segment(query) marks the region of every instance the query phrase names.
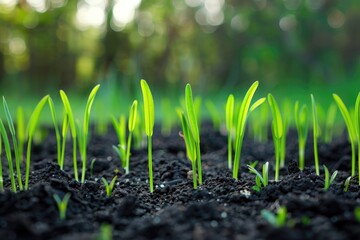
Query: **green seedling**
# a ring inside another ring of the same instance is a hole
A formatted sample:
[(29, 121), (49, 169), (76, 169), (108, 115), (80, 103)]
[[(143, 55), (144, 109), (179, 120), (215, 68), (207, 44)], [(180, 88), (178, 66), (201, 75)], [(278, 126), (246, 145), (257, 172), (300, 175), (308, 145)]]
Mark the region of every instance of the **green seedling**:
[(24, 160), (23, 159), (23, 154), (25, 142), (26, 141), (25, 128), (24, 113), (23, 108), (19, 106), (17, 109), (17, 120), (16, 124), (17, 128), (17, 134), (19, 151), (20, 161)]
[(193, 99), (192, 90), (190, 84), (187, 84), (185, 90), (185, 98), (186, 112), (189, 130), (195, 143), (196, 159), (197, 163), (197, 167), (198, 181), (201, 186), (202, 182), (202, 167), (201, 163), (200, 144), (200, 134), (198, 125), (199, 121), (198, 118), (199, 114), (199, 110), (194, 103)]
[[(333, 97), (342, 115), (346, 125), (351, 145), (352, 153), (351, 176), (353, 177), (355, 176), (356, 160), (356, 153), (355, 151), (358, 139), (357, 131), (359, 124), (355, 124), (358, 126), (355, 129), (353, 122), (353, 121), (347, 108), (339, 96), (333, 93)], [(359, 103), (355, 109), (356, 113), (357, 113), (355, 119), (357, 119), (355, 122), (359, 123), (358, 118), (359, 114)], [(357, 98), (358, 100), (359, 98), (359, 94)], [(359, 176), (360, 177), (360, 173)], [(359, 179), (360, 182), (360, 178)]]
[(299, 103), (300, 102), (296, 101), (295, 106), (295, 123), (297, 130), (298, 135), (299, 165), (299, 169), (302, 171), (304, 169), (305, 157), (305, 148), (307, 139), (308, 131), (307, 109), (307, 107), (304, 103), (300, 109), (299, 107)]
[(344, 186), (344, 192), (347, 192), (349, 188), (351, 179), (353, 177), (349, 176), (345, 181)]
[(228, 137), (228, 168), (231, 169), (232, 167), (232, 157), (233, 147), (232, 147), (234, 128), (234, 97), (231, 93), (228, 97), (226, 104), (225, 110), (226, 114), (226, 119), (225, 117), (226, 122), (226, 126)]
[(328, 168), (324, 165), (323, 164), (325, 175), (325, 177), (324, 190), (328, 190), (331, 185), (335, 179), (337, 175), (338, 171), (337, 170), (332, 173), (331, 178), (330, 176)]
[(149, 178), (150, 191), (151, 193), (154, 191), (153, 182), (153, 177), (152, 156), (152, 139), (154, 124), (154, 103), (151, 91), (146, 81), (145, 80), (141, 80), (140, 85), (141, 83), (141, 87), (143, 98), (143, 108), (144, 116), (145, 128), (145, 132), (147, 136), (148, 150), (148, 158)]
[(28, 137), (26, 157), (26, 162), (25, 183), (25, 190), (27, 190), (28, 189), (28, 185), (30, 172), (31, 154), (31, 150), (32, 142), (39, 119), (41, 112), (45, 105), (48, 101), (50, 95), (46, 95), (46, 96), (42, 98), (36, 106), (31, 115), (27, 126), (27, 135)]
[(319, 122), (316, 105), (315, 99), (313, 95), (311, 94), (312, 111), (313, 129), (313, 133), (314, 159), (316, 175), (320, 176), (319, 175), (319, 165), (317, 141), (320, 135), (320, 129)]
[(356, 207), (354, 210), (354, 214), (355, 218), (359, 223), (360, 221), (360, 207)]
[(98, 236), (97, 235), (96, 240), (111, 240), (113, 239), (112, 234), (112, 229), (111, 225), (107, 224), (102, 224), (100, 227), (100, 232)]
[(108, 197), (112, 196), (111, 195), (116, 182), (117, 176), (114, 176), (110, 183), (110, 185), (104, 177), (102, 178), (101, 179), (105, 187), (106, 195)]
[(240, 108), (238, 112), (236, 129), (235, 138), (235, 152), (233, 168), (233, 177), (234, 179), (238, 179), (238, 175), (240, 163), (240, 158), (243, 140), (246, 128), (246, 121), (247, 119), (251, 101), (256, 90), (260, 82), (256, 81), (255, 81), (248, 90), (241, 104)]
[[(63, 90), (60, 90), (60, 95), (64, 106), (65, 112), (63, 128), (62, 134), (63, 132), (63, 141), (65, 141), (64, 135), (66, 135), (67, 127), (69, 124), (71, 133), (73, 145), (73, 161), (74, 177), (76, 181), (79, 181), (78, 175), (77, 162), (77, 132), (75, 124), (75, 122), (72, 110), (70, 103), (66, 94)], [(65, 143), (63, 146), (65, 147)]]
[(336, 116), (337, 108), (335, 103), (332, 103), (329, 107), (328, 111), (327, 112), (325, 124), (324, 138), (324, 142), (326, 143), (330, 143), (332, 139), (334, 130), (334, 125)]
[[(8, 161), (9, 176), (10, 176), (12, 191), (15, 192), (17, 191), (16, 186), (15, 180), (15, 176), (13, 166), (11, 151), (10, 144), (7, 133), (2, 120), (0, 118), (0, 131), (2, 142), (4, 142), (6, 156)], [(2, 173), (0, 177), (3, 178)]]
[(99, 89), (100, 85), (98, 83), (92, 90), (89, 95), (86, 105), (84, 114), (83, 125), (82, 131), (80, 131), (79, 138), (79, 143), (80, 153), (82, 161), (82, 168), (81, 183), (85, 182), (86, 167), (87, 159), (87, 148), (89, 128), (90, 116), (92, 106), (96, 95)]
[(259, 193), (263, 185), (263, 187), (266, 187), (268, 184), (268, 167), (269, 163), (267, 161), (262, 167), (262, 174), (259, 173), (253, 166), (249, 165), (248, 166), (249, 171), (254, 174), (256, 175), (255, 181), (256, 185), (251, 188)]
[(118, 138), (118, 142), (119, 142), (118, 146), (113, 146), (113, 148), (118, 155), (121, 161), (121, 164), (123, 168), (126, 168), (126, 119), (125, 115), (121, 115), (119, 121), (117, 121), (115, 117), (112, 117), (112, 121), (116, 134)]
[(15, 161), (17, 176), (19, 188), (21, 190), (23, 190), (23, 186), (21, 172), (20, 165), (21, 161), (20, 160), (19, 151), (16, 134), (14, 125), (8, 106), (6, 102), (5, 97), (3, 97), (3, 105), (5, 112), (6, 117), (11, 136), (12, 136), (13, 146), (15, 154)]
[(130, 157), (130, 153), (132, 137), (136, 125), (137, 111), (138, 101), (136, 100), (134, 100), (130, 110), (130, 112), (128, 124), (128, 128), (129, 134), (126, 149), (126, 166), (125, 171), (126, 169), (126, 174), (128, 174), (130, 169), (130, 163), (129, 165)]
[(269, 104), (272, 114), (273, 118), (272, 125), (272, 130), (274, 142), (275, 154), (275, 181), (279, 181), (280, 160), (282, 148), (283, 144), (282, 146), (281, 142), (284, 135), (284, 129), (282, 117), (277, 103), (274, 97), (270, 94), (268, 94), (268, 100)]
[(287, 211), (286, 207), (282, 207), (279, 207), (276, 214), (275, 214), (268, 210), (262, 210), (261, 213), (262, 217), (273, 226), (276, 227), (283, 227), (286, 225), (287, 219)]
[(191, 132), (188, 121), (186, 118), (185, 114), (183, 112), (179, 111), (178, 113), (181, 120), (182, 126), (182, 132), (181, 138), (182, 136), (185, 142), (187, 156), (190, 161), (192, 165), (192, 170), (193, 188), (197, 190), (197, 183), (196, 164), (197, 154), (196, 147), (196, 143)]
[(57, 205), (59, 213), (59, 219), (61, 220), (65, 220), (66, 218), (66, 213), (69, 200), (71, 196), (71, 193), (66, 193), (62, 200), (59, 196), (60, 195), (54, 194), (53, 197)]
[(212, 121), (213, 127), (214, 129), (219, 130), (220, 128), (220, 115), (217, 108), (214, 103), (210, 100), (206, 100), (208, 101), (205, 101), (205, 105), (210, 115)]

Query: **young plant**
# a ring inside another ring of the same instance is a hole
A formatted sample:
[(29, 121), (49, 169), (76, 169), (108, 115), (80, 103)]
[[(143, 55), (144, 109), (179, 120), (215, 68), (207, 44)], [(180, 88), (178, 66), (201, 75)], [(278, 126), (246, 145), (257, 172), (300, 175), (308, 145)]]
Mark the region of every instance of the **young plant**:
[(101, 179), (105, 187), (106, 192), (106, 196), (108, 197), (112, 196), (111, 195), (116, 182), (117, 176), (114, 176), (110, 183), (110, 185), (107, 180), (103, 177)]
[(24, 113), (23, 108), (19, 106), (17, 109), (17, 120), (16, 122), (18, 143), (20, 160), (22, 163), (23, 158), (23, 154), (25, 141), (26, 139), (25, 132), (25, 128)]
[(121, 115), (119, 121), (117, 121), (115, 117), (112, 117), (112, 123), (115, 130), (116, 134), (118, 138), (118, 142), (119, 142), (118, 146), (113, 145), (113, 148), (118, 155), (121, 161), (121, 164), (123, 168), (126, 168), (126, 119), (125, 115)]
[[(76, 142), (77, 138), (77, 134), (74, 117), (70, 103), (66, 94), (63, 90), (60, 90), (60, 95), (64, 106), (65, 112), (64, 121), (67, 124), (63, 124), (63, 132), (62, 130), (63, 136), (63, 141), (65, 141), (64, 136), (65, 134), (66, 136), (67, 126), (70, 125), (70, 129), (72, 138), (73, 146), (73, 161), (74, 177), (76, 181), (79, 181), (78, 175), (77, 162), (77, 144)], [(63, 146), (65, 147), (65, 143)]]
[(332, 173), (331, 178), (330, 176), (328, 168), (324, 165), (323, 164), (325, 175), (325, 177), (324, 190), (328, 190), (331, 185), (336, 177), (338, 172), (337, 170)]
[[(347, 128), (350, 141), (351, 145), (352, 154), (351, 175), (353, 177), (355, 176), (356, 160), (356, 153), (355, 151), (357, 142), (359, 137), (358, 137), (356, 129), (359, 129), (359, 122), (358, 118), (359, 114), (359, 104), (357, 104), (357, 108), (355, 108), (356, 114), (354, 114), (358, 116), (355, 116), (356, 121), (357, 125), (355, 129), (353, 122), (353, 121), (347, 108), (339, 96), (333, 93), (333, 97), (344, 119)], [(360, 157), (359, 159), (359, 165), (360, 163)], [(359, 94), (358, 96), (357, 100), (358, 98), (359, 100)], [(359, 177), (359, 181), (360, 183), (360, 179)]]
[(5, 97), (3, 97), (3, 105), (9, 128), (11, 136), (12, 136), (13, 146), (15, 154), (15, 161), (17, 176), (19, 187), (20, 190), (23, 190), (22, 175), (21, 177), (20, 160), (19, 151), (16, 134), (14, 125), (8, 106), (6, 102)]
[(202, 183), (202, 167), (201, 163), (200, 142), (200, 134), (198, 124), (199, 124), (198, 120), (199, 112), (196, 107), (193, 100), (192, 90), (190, 84), (187, 84), (185, 90), (185, 100), (187, 119), (190, 132), (195, 143), (196, 158), (197, 164), (197, 169), (198, 179), (200, 186)]
[[(15, 192), (17, 191), (16, 187), (14, 170), (13, 167), (13, 163), (12, 158), (10, 145), (7, 133), (2, 120), (0, 119), (0, 130), (1, 138), (4, 143), (6, 156), (8, 161), (9, 174), (11, 182), (12, 191)], [(2, 173), (1, 176), (2, 178)]]
[(344, 186), (344, 192), (347, 192), (349, 188), (351, 179), (353, 177), (349, 176), (345, 181)]
[(30, 172), (31, 154), (31, 150), (32, 140), (33, 140), (37, 124), (38, 124), (39, 118), (43, 108), (48, 101), (49, 95), (46, 95), (46, 96), (42, 98), (36, 106), (32, 113), (27, 126), (27, 136), (28, 140), (27, 144), (26, 161), (25, 183), (25, 190), (29, 189), (28, 188), (28, 185)]
[(307, 139), (308, 129), (307, 110), (307, 106), (304, 104), (299, 110), (299, 103), (300, 102), (296, 101), (295, 106), (295, 122), (297, 130), (298, 136), (298, 140), (299, 160), (299, 169), (302, 171), (304, 169), (305, 157), (305, 148)]
[(262, 167), (262, 174), (259, 173), (253, 166), (249, 165), (248, 166), (249, 171), (252, 173), (256, 175), (255, 181), (256, 185), (252, 187), (252, 189), (258, 192), (260, 192), (262, 186), (265, 187), (268, 185), (268, 167), (269, 163), (267, 161)]
[(184, 138), (186, 148), (187, 156), (190, 161), (192, 165), (192, 170), (193, 188), (197, 190), (197, 179), (196, 162), (197, 154), (196, 147), (196, 143), (191, 132), (188, 121), (186, 118), (185, 114), (183, 112), (179, 111), (178, 113), (181, 120), (182, 126), (182, 135), (179, 135)]
[(228, 97), (226, 104), (226, 110), (225, 108), (226, 114), (226, 126), (228, 137), (228, 168), (231, 169), (232, 167), (232, 153), (233, 149), (232, 145), (234, 128), (234, 97), (231, 93)]
[(143, 98), (144, 113), (145, 131), (147, 136), (148, 150), (148, 157), (149, 179), (150, 191), (151, 193), (154, 191), (153, 182), (153, 177), (152, 156), (152, 139), (154, 124), (154, 103), (151, 91), (146, 81), (145, 80), (141, 80), (140, 85), (141, 83), (141, 87)]
[(66, 213), (69, 200), (71, 196), (71, 193), (66, 193), (62, 200), (59, 196), (60, 195), (54, 194), (53, 197), (57, 205), (59, 213), (59, 219), (61, 220), (65, 220), (66, 218)]
[(280, 158), (281, 156), (282, 146), (281, 142), (284, 135), (284, 129), (282, 117), (277, 103), (274, 97), (269, 93), (268, 96), (268, 100), (271, 110), (273, 118), (272, 126), (272, 130), (274, 142), (275, 154), (275, 181), (279, 181)]
[[(256, 81), (255, 81), (248, 90), (242, 102), (238, 113), (236, 130), (235, 137), (235, 153), (234, 160), (233, 173), (233, 177), (234, 179), (238, 179), (238, 175), (240, 163), (240, 159), (242, 144), (246, 128), (246, 122), (248, 115), (249, 110), (251, 101), (256, 90), (260, 82)], [(255, 104), (257, 103), (256, 101)]]
[(277, 227), (283, 227), (286, 225), (287, 219), (287, 211), (286, 207), (282, 206), (280, 207), (279, 207), (276, 214), (275, 214), (268, 210), (262, 210), (261, 213), (262, 217), (269, 222), (272, 226)]
[(314, 153), (314, 159), (316, 175), (319, 175), (319, 165), (318, 154), (317, 141), (320, 135), (320, 131), (319, 122), (316, 105), (315, 99), (312, 93), (311, 95), (312, 110), (313, 128), (313, 135)]
[(85, 182), (86, 167), (87, 159), (87, 148), (89, 128), (90, 116), (91, 108), (96, 95), (99, 89), (100, 85), (98, 83), (92, 90), (89, 95), (86, 105), (85, 109), (83, 122), (83, 126), (82, 130), (79, 135), (79, 143), (80, 153), (82, 161), (82, 168), (81, 183)]
[(137, 109), (138, 101), (136, 100), (134, 100), (130, 110), (130, 112), (128, 124), (128, 128), (129, 134), (127, 143), (126, 148), (126, 166), (125, 170), (127, 175), (129, 173), (130, 165), (129, 163), (130, 159), (130, 151), (131, 147), (132, 135), (134, 131), (136, 124), (137, 113)]

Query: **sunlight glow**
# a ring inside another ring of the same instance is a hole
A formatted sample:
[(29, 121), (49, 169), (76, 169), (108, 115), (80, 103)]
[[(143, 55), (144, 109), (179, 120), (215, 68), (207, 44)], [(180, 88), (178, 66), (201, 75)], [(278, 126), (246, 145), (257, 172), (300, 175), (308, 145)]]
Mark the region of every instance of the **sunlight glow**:
[(27, 2), (31, 8), (32, 8), (36, 11), (41, 13), (45, 12), (48, 8), (46, 1), (47, 0), (27, 0)]
[(223, 9), (225, 1), (223, 0), (201, 0), (202, 2), (202, 7), (198, 9), (195, 15), (196, 20), (200, 25), (204, 25), (217, 26), (222, 24), (224, 20), (224, 16)]
[(112, 12), (113, 16), (112, 21), (114, 30), (116, 30), (120, 31), (125, 28), (125, 27), (128, 23), (132, 22), (135, 17), (135, 14), (137, 9), (141, 3), (141, 0), (130, 0), (132, 1), (126, 0), (116, 0), (116, 2), (113, 8)]
[(78, 8), (77, 10), (75, 22), (77, 27), (81, 30), (85, 30), (92, 27), (97, 28), (101, 26), (105, 23), (106, 17), (106, 12), (105, 14), (106, 7), (108, 3), (108, 0), (80, 0), (78, 4)]

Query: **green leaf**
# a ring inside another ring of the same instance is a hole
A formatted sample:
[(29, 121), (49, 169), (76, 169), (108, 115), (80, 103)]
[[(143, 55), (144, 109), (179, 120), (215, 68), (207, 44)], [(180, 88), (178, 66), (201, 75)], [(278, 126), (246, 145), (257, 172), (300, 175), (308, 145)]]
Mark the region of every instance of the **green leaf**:
[(83, 124), (84, 137), (86, 138), (88, 134), (88, 129), (90, 117), (91, 108), (93, 104), (95, 97), (99, 89), (100, 85), (101, 84), (99, 84), (95, 86), (90, 93), (86, 104), (84, 116), (84, 126)]
[(234, 124), (234, 97), (231, 93), (228, 97), (226, 104), (226, 127), (229, 133), (231, 132)]
[(141, 87), (143, 98), (144, 105), (145, 129), (146, 135), (149, 137), (153, 135), (154, 119), (154, 103), (153, 99), (152, 94), (148, 85), (146, 81), (145, 80), (141, 80)]
[(195, 111), (193, 99), (191, 85), (189, 84), (187, 84), (185, 90), (185, 98), (186, 110), (189, 123), (191, 132), (195, 141), (198, 143), (200, 142), (199, 132), (196, 111)]
[(66, 113), (66, 114), (68, 117), (68, 121), (70, 125), (71, 133), (73, 138), (76, 138), (76, 129), (75, 122), (72, 110), (70, 103), (66, 94), (63, 90), (60, 90), (60, 96), (62, 100)]
[(266, 100), (266, 98), (265, 97), (258, 99), (250, 108), (250, 112), (254, 111), (256, 108), (263, 104)]
[(27, 128), (28, 129), (27, 131), (30, 139), (33, 136), (40, 116), (40, 114), (42, 110), (49, 98), (49, 95), (47, 95), (43, 97), (36, 106), (32, 113), (31, 117), (30, 118)]
[(130, 111), (128, 127), (129, 131), (130, 132), (134, 131), (136, 124), (137, 111), (138, 101), (136, 100), (134, 100), (131, 107)]
[(268, 101), (272, 112), (273, 118), (273, 130), (276, 138), (279, 139), (282, 137), (283, 133), (283, 123), (279, 108), (277, 103), (274, 97), (269, 93), (268, 96)]

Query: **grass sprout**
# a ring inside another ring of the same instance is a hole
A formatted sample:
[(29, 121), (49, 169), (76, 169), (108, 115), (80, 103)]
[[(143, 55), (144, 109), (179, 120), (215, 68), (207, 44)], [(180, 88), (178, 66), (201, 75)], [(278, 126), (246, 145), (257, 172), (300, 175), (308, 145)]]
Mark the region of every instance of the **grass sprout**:
[(259, 173), (253, 166), (249, 165), (248, 166), (249, 171), (252, 173), (256, 175), (255, 181), (256, 185), (252, 187), (252, 189), (258, 192), (260, 192), (262, 186), (265, 187), (268, 185), (268, 167), (269, 163), (267, 161), (262, 167), (262, 174)]
[(332, 139), (334, 130), (334, 125), (337, 111), (337, 107), (335, 103), (331, 103), (328, 109), (326, 117), (324, 135), (324, 142), (326, 143), (330, 143)]
[(118, 155), (120, 159), (122, 167), (125, 168), (126, 166), (126, 119), (125, 115), (121, 115), (118, 122), (114, 116), (112, 118), (112, 123), (115, 130), (116, 134), (118, 138), (118, 142), (119, 142), (118, 146), (114, 146), (113, 144), (113, 148)]
[(232, 169), (232, 156), (233, 148), (232, 143), (234, 138), (233, 133), (234, 135), (234, 97), (231, 93), (228, 97), (226, 104), (225, 110), (226, 114), (225, 113), (226, 126), (228, 137), (228, 168), (231, 169)]
[(14, 171), (12, 158), (10, 144), (7, 133), (2, 120), (0, 118), (0, 132), (2, 140), (3, 144), (4, 142), (6, 156), (8, 161), (8, 164), (9, 174), (11, 182), (11, 187), (13, 192), (16, 192), (17, 190)]
[(17, 176), (19, 188), (21, 190), (23, 190), (22, 176), (21, 173), (20, 165), (21, 161), (20, 160), (19, 151), (16, 134), (14, 125), (8, 106), (4, 96), (3, 99), (3, 105), (5, 112), (6, 117), (8, 124), (13, 143), (13, 146), (15, 154), (15, 163)]
[(256, 81), (250, 86), (250, 87), (245, 95), (240, 107), (237, 118), (237, 121), (235, 137), (235, 152), (233, 168), (233, 177), (234, 179), (238, 179), (238, 175), (240, 163), (240, 158), (243, 140), (246, 128), (246, 121), (248, 117), (249, 108), (250, 108), (251, 101), (257, 88), (260, 82)]
[(349, 188), (352, 177), (350, 176), (345, 180), (344, 187), (344, 192), (347, 192)]
[(200, 143), (200, 134), (198, 125), (199, 123), (199, 115), (200, 103), (196, 104), (194, 103), (193, 98), (191, 86), (190, 84), (187, 84), (185, 90), (185, 100), (187, 119), (190, 132), (195, 143), (196, 158), (197, 164), (197, 169), (198, 179), (200, 186), (202, 183), (202, 168), (201, 164)]
[[(333, 97), (342, 115), (346, 125), (351, 145), (352, 153), (352, 158), (351, 167), (352, 165), (351, 172), (351, 176), (353, 177), (355, 176), (356, 160), (355, 151), (358, 139), (357, 137), (357, 133), (356, 129), (359, 129), (358, 125), (355, 129), (353, 121), (349, 112), (347, 108), (340, 97), (338, 95), (334, 94), (333, 93)], [(356, 114), (354, 115), (359, 115), (360, 109), (359, 111), (359, 106), (358, 99), (360, 100), (358, 94), (357, 101), (357, 111), (355, 107)], [(358, 117), (355, 118), (357, 119), (355, 122), (359, 123)]]
[(279, 207), (276, 214), (272, 213), (271, 211), (267, 210), (266, 209), (261, 211), (261, 214), (264, 219), (273, 226), (276, 227), (283, 227), (286, 225), (288, 216), (287, 215), (287, 211), (286, 207), (282, 206), (280, 207)]
[(272, 125), (272, 130), (274, 142), (275, 156), (275, 181), (278, 181), (279, 179), (280, 161), (282, 144), (281, 143), (282, 139), (284, 135), (284, 129), (282, 117), (277, 103), (274, 97), (269, 93), (268, 96), (268, 100), (272, 114), (273, 118)]
[(307, 107), (305, 104), (300, 107), (302, 108), (299, 107), (299, 103), (300, 102), (296, 101), (295, 106), (295, 124), (297, 129), (298, 137), (298, 141), (299, 161), (299, 169), (302, 171), (304, 169), (305, 161), (305, 148), (307, 139), (308, 131)]
[(152, 156), (152, 139), (154, 124), (154, 103), (151, 91), (146, 81), (145, 80), (141, 80), (140, 85), (141, 83), (141, 87), (143, 98), (143, 104), (145, 128), (145, 132), (147, 136), (148, 150), (148, 157), (149, 179), (150, 191), (151, 193), (154, 191), (153, 182), (153, 177)]
[(136, 125), (137, 111), (138, 101), (136, 100), (134, 100), (131, 107), (130, 112), (128, 124), (128, 130), (129, 132), (128, 139), (126, 147), (126, 167), (125, 169), (127, 174), (129, 173), (130, 167), (129, 160), (130, 162), (130, 154), (132, 138), (133, 133)]
[(28, 188), (28, 185), (30, 172), (31, 154), (31, 150), (32, 142), (35, 132), (39, 119), (41, 112), (45, 105), (48, 101), (49, 95), (45, 95), (39, 102), (36, 106), (31, 115), (28, 123), (27, 130), (28, 139), (26, 157), (26, 161), (25, 182), (25, 190), (29, 189)]
[(320, 135), (320, 130), (318, 114), (315, 99), (312, 93), (311, 96), (312, 111), (313, 129), (313, 138), (314, 156), (314, 160), (316, 175), (320, 176), (319, 175), (320, 173), (319, 170), (319, 165), (317, 141)]
[(331, 178), (330, 176), (328, 168), (324, 165), (323, 164), (325, 176), (324, 190), (328, 190), (331, 185), (335, 179), (338, 173), (338, 171), (337, 170), (332, 173)]
[(197, 190), (197, 183), (196, 164), (197, 155), (196, 148), (196, 143), (191, 132), (188, 121), (186, 118), (185, 114), (183, 112), (179, 111), (178, 113), (181, 120), (182, 126), (182, 132), (181, 136), (182, 136), (185, 142), (187, 156), (190, 161), (192, 165), (192, 170), (193, 188)]
[(53, 193), (53, 197), (57, 205), (59, 213), (59, 219), (61, 220), (65, 220), (66, 218), (66, 213), (69, 200), (71, 196), (71, 193), (66, 193), (63, 198), (62, 200), (59, 196), (60, 195), (54, 194)]
[(21, 162), (23, 159), (23, 155), (24, 147), (26, 139), (25, 123), (24, 116), (24, 111), (22, 107), (20, 105), (17, 109), (17, 118), (16, 123), (18, 143), (19, 152), (20, 160)]
[(117, 179), (117, 175), (116, 177), (115, 175), (109, 184), (108, 182), (103, 176), (101, 179), (105, 187), (106, 195), (108, 197), (110, 197), (112, 193), (114, 187)]

